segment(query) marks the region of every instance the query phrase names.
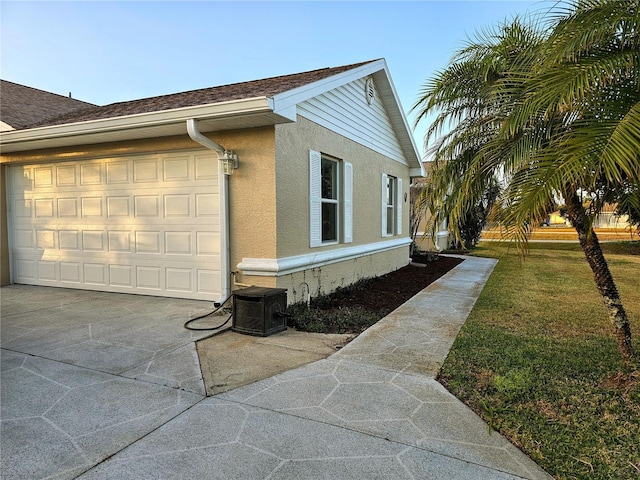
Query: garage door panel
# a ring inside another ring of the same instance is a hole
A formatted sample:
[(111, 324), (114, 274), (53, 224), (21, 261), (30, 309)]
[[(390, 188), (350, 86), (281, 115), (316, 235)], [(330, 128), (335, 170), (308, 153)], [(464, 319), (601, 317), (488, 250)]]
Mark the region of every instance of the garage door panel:
[(54, 198), (39, 198), (35, 200), (35, 217), (43, 219), (48, 218), (53, 218), (55, 209), (54, 208)]
[(33, 231), (32, 229), (15, 229), (13, 233), (13, 243), (17, 249), (30, 249), (34, 248)]
[(14, 217), (17, 219), (32, 219), (32, 200), (30, 199), (19, 198), (15, 199), (15, 197), (11, 202)]
[(58, 165), (56, 168), (56, 185), (59, 187), (78, 187), (78, 178), (77, 167), (74, 165)]
[(213, 180), (217, 179), (218, 173), (218, 167), (217, 162), (211, 162), (210, 159), (211, 157), (207, 155), (195, 155), (195, 180)]
[(130, 235), (131, 235), (129, 231), (111, 230), (107, 232), (108, 245), (108, 249), (110, 252), (127, 253), (131, 253), (131, 242)]
[(102, 197), (88, 196), (80, 197), (81, 209), (82, 218), (93, 217), (103, 217), (103, 206), (102, 208), (103, 199)]
[(98, 185), (102, 183), (102, 175), (103, 165), (99, 163), (95, 163), (88, 164), (80, 164), (80, 184), (83, 186)]
[(10, 201), (10, 227), (13, 231), (11, 248), (14, 282), (20, 283), (56, 285), (67, 287), (204, 299), (218, 299), (221, 291), (219, 205), (217, 170), (217, 158), (213, 155), (188, 152), (144, 156), (39, 165), (11, 166), (7, 178)]
[(28, 167), (18, 166), (12, 168), (11, 174), (7, 176), (8, 187), (14, 191), (19, 191), (25, 189), (30, 189), (32, 184), (31, 180), (32, 176), (32, 169)]
[(198, 286), (198, 293), (206, 295), (215, 295), (216, 293), (221, 291), (221, 280), (220, 271), (199, 269), (197, 270), (198, 280), (197, 284)]
[(36, 261), (29, 259), (17, 259), (16, 264), (16, 277), (19, 282), (27, 282), (25, 283), (35, 282), (37, 278), (36, 273)]
[[(130, 196), (110, 196), (106, 198), (106, 215), (108, 218), (121, 217), (128, 217), (131, 215), (130, 206)], [(102, 216), (102, 210), (100, 210), (100, 216)]]
[(133, 179), (134, 183), (138, 183), (151, 182), (155, 183), (159, 181), (159, 172), (158, 159), (150, 158), (142, 158), (133, 161)]
[(57, 263), (50, 261), (37, 261), (37, 267), (38, 279), (44, 282), (57, 282), (59, 279), (57, 273)]
[(137, 284), (138, 288), (144, 290), (161, 291), (163, 288), (163, 283), (162, 279), (163, 269), (159, 267), (147, 266), (136, 266)]
[(54, 230), (45, 230), (38, 229), (36, 232), (36, 248), (46, 250), (51, 250), (56, 248), (56, 244), (55, 239), (57, 232)]
[(53, 187), (54, 184), (53, 179), (53, 166), (47, 167), (40, 167), (34, 168), (34, 188), (42, 188)]
[(58, 218), (76, 218), (79, 216), (78, 199), (76, 198), (58, 198), (57, 201)]
[(134, 288), (136, 284), (135, 279), (133, 266), (129, 265), (115, 265), (111, 264), (113, 265), (109, 265), (109, 284), (116, 287), (121, 287)]
[(186, 194), (172, 194), (164, 196), (164, 208), (165, 218), (191, 218), (192, 213), (191, 202), (191, 195)]
[(193, 169), (193, 166), (189, 160), (189, 156), (175, 156), (162, 158), (163, 176), (163, 180), (168, 182), (185, 181), (189, 181), (192, 177), (191, 173)]
[(156, 231), (135, 231), (135, 252), (141, 254), (160, 254), (162, 246), (161, 239), (161, 233)]
[(81, 274), (81, 269), (82, 265), (78, 262), (72, 262), (60, 261), (60, 277), (61, 283), (64, 287), (66, 283), (67, 284), (71, 284), (74, 286), (81, 283), (82, 279)]
[(120, 161), (112, 161), (106, 163), (105, 168), (105, 177), (107, 186), (108, 185), (130, 184), (129, 170), (129, 166), (130, 162)]

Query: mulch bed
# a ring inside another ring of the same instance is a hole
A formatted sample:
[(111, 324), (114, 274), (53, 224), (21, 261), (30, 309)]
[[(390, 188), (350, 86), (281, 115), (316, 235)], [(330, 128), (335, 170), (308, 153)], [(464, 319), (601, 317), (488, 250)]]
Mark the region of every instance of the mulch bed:
[(359, 282), (352, 288), (340, 289), (320, 299), (314, 306), (323, 310), (332, 310), (348, 307), (361, 307), (367, 310), (380, 312), (383, 316), (391, 312), (463, 261), (463, 259), (439, 256), (434, 260), (424, 256), (416, 255), (412, 257), (412, 261), (422, 265), (408, 265), (388, 274)]

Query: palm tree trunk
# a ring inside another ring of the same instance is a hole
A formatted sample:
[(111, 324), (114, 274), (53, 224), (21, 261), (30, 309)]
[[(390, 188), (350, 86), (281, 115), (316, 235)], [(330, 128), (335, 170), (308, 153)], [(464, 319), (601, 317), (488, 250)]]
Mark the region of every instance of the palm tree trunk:
[(634, 357), (634, 352), (630, 325), (616, 286), (595, 232), (588, 222), (585, 210), (575, 190), (566, 188), (564, 194), (568, 217), (576, 232), (587, 261), (593, 273), (596, 285), (602, 297), (610, 319), (613, 325), (618, 348), (623, 358), (628, 361)]

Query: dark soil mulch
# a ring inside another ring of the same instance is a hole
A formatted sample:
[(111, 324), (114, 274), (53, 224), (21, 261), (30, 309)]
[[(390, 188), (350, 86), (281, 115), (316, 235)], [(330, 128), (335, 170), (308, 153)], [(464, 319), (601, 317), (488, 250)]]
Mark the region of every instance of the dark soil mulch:
[(340, 288), (330, 294), (312, 299), (311, 308), (307, 309), (306, 305), (299, 304), (290, 307), (289, 311), (294, 317), (288, 321), (289, 325), (299, 330), (327, 333), (359, 333), (372, 325), (398, 307), (463, 261), (457, 258), (445, 257), (438, 257), (434, 260), (425, 256), (412, 256), (413, 262), (422, 265), (408, 265), (386, 275), (360, 281), (348, 287)]
[[(427, 266), (408, 265), (388, 274), (359, 282), (352, 288), (340, 289), (320, 300), (316, 306), (325, 309), (345, 307), (361, 307), (369, 310), (384, 311), (385, 315), (391, 312), (460, 263), (461, 259), (448, 257), (438, 257), (437, 260), (422, 263)], [(418, 262), (418, 258), (413, 261)]]

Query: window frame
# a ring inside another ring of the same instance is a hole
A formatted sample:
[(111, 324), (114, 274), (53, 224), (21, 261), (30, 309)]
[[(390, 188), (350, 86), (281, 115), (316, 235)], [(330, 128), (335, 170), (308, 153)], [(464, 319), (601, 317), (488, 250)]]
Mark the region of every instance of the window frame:
[[(310, 236), (310, 248), (347, 243), (351, 243), (353, 239), (353, 210), (353, 167), (351, 163), (317, 151), (309, 150), (309, 168)], [(323, 240), (323, 205), (336, 205), (334, 226), (335, 230), (335, 239)], [(323, 161), (334, 162), (335, 167), (331, 170), (336, 173), (332, 186), (336, 198), (329, 198), (324, 196), (323, 187), (322, 169)]]
[(386, 224), (386, 235), (391, 236), (395, 235), (396, 203), (396, 199), (395, 199), (397, 187), (396, 178), (390, 175), (387, 175), (386, 190)]
[(381, 237), (390, 237), (397, 236), (402, 234), (402, 203), (403, 199), (402, 182), (401, 178), (386, 173), (382, 173), (381, 182), (381, 195), (382, 199), (381, 222)]
[[(325, 197), (323, 189), (321, 191), (321, 240), (323, 245), (331, 245), (339, 243), (341, 232), (341, 216), (340, 207), (342, 194), (341, 196), (340, 179), (340, 161), (321, 154), (321, 172), (324, 171), (324, 162), (332, 162), (332, 175), (336, 177), (332, 179), (331, 189), (334, 198)], [(333, 229), (335, 232), (335, 238), (325, 240), (325, 231), (324, 227), (325, 223), (324, 211), (324, 205), (335, 205), (335, 215), (333, 223)], [(321, 181), (324, 182), (324, 174), (322, 172), (321, 177)]]

